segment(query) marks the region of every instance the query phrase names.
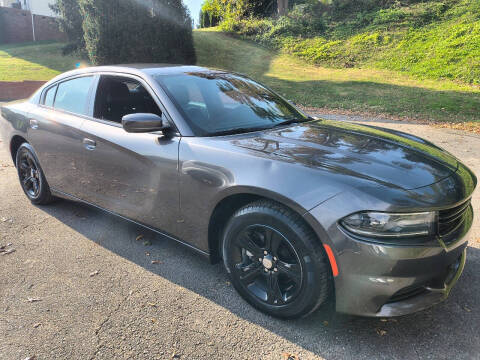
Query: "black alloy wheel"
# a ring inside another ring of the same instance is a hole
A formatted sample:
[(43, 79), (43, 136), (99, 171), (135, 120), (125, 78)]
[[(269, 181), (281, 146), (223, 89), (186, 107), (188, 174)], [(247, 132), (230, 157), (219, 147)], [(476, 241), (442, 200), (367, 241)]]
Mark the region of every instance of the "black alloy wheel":
[(50, 189), (38, 161), (33, 148), (27, 143), (23, 143), (16, 152), (16, 165), (20, 183), (24, 192), (32, 203), (37, 204), (45, 204), (49, 203), (54, 199), (51, 194)]
[(261, 300), (272, 305), (281, 305), (293, 301), (298, 294), (302, 284), (302, 265), (298, 255), (289, 240), (277, 230), (268, 226), (255, 224), (247, 227), (238, 234), (234, 242), (233, 257), (235, 263), (233, 267), (237, 277), (245, 288)]
[(272, 315), (284, 318), (293, 318), (307, 315), (315, 310), (326, 301), (330, 293), (331, 273), (327, 259), (319, 240), (298, 214), (273, 202), (261, 201), (244, 206), (234, 214), (225, 228), (222, 251), (225, 266), (237, 291), (250, 303), (257, 308)]

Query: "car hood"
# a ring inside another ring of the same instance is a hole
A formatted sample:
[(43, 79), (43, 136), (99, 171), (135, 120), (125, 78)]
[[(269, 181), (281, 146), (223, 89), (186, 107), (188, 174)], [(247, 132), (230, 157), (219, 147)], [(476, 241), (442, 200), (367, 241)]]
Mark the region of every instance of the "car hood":
[(419, 188), (438, 182), (454, 173), (458, 167), (458, 161), (452, 155), (432, 144), (415, 136), (387, 129), (351, 123), (326, 120), (316, 120), (288, 127), (253, 133), (236, 138), (231, 140), (234, 145), (260, 153), (264, 156), (279, 158), (286, 161), (345, 175), (362, 178), (386, 185), (409, 190)]

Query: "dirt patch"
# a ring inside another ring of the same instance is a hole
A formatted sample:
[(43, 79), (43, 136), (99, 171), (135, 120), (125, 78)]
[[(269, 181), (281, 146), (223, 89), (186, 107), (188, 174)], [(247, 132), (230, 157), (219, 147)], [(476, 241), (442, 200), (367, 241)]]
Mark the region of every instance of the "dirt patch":
[(21, 99), (26, 98), (30, 96), (39, 88), (46, 82), (44, 81), (30, 81), (14, 82), (10, 82), (0, 81), (0, 101), (7, 101)]

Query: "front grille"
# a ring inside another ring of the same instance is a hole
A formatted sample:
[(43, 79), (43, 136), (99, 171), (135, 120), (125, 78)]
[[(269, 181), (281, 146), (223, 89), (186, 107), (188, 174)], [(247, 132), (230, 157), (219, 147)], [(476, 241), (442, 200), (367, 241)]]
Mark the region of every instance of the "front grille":
[(439, 224), (438, 231), (439, 235), (443, 237), (449, 235), (461, 225), (464, 219), (464, 214), (468, 209), (470, 205), (470, 199), (464, 203), (460, 205), (453, 208), (439, 211)]

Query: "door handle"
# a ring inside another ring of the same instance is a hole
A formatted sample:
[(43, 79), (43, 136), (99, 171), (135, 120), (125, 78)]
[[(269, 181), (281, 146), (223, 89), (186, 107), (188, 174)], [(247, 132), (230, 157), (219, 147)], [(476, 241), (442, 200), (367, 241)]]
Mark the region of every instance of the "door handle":
[(39, 125), (38, 126), (38, 121), (34, 119), (30, 119), (29, 124), (30, 122), (30, 128), (36, 130), (34, 129), (38, 129)]
[(83, 142), (84, 147), (88, 150), (94, 150), (96, 147), (96, 142), (93, 140), (86, 138), (84, 138), (82, 142)]

